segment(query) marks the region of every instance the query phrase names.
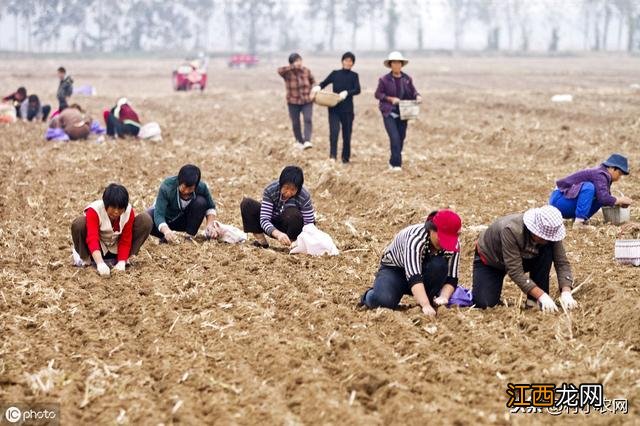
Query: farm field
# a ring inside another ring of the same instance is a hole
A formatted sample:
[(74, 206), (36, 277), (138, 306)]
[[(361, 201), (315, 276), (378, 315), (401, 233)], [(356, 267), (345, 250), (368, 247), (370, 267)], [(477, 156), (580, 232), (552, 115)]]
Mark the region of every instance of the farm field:
[[(219, 60), (211, 60), (208, 89), (204, 92), (174, 93), (169, 78), (176, 60), (0, 60), (3, 95), (22, 85), (48, 103), (55, 103), (56, 67), (64, 64), (77, 85), (94, 85), (98, 96), (72, 98), (97, 118), (121, 96), (126, 96), (144, 121), (157, 121), (162, 126), (164, 142), (119, 141), (54, 143), (44, 141), (45, 124), (19, 123), (0, 126), (0, 390), (0, 402), (60, 402), (63, 424), (576, 424), (637, 424), (640, 405), (640, 269), (616, 264), (613, 253), (618, 227), (602, 224), (602, 214), (596, 215), (597, 232), (568, 232), (565, 242), (579, 289), (575, 295), (580, 307), (569, 316), (519, 309), (520, 291), (506, 280), (503, 295), (508, 305), (484, 311), (473, 309), (440, 309), (436, 320), (428, 320), (407, 296), (404, 310), (361, 310), (355, 306), (376, 272), (381, 251), (401, 228), (420, 221), (432, 209), (450, 207), (463, 217), (461, 285), (471, 287), (471, 267), (478, 228), (503, 215), (545, 204), (557, 178), (599, 163), (615, 151), (628, 155), (632, 173), (613, 188), (640, 201), (640, 91), (629, 86), (640, 83), (640, 59), (620, 55), (564, 58), (414, 58), (406, 68), (424, 99), (420, 119), (409, 124), (402, 174), (388, 172), (389, 143), (373, 95), (383, 58), (358, 58), (354, 70), (359, 73), (363, 93), (357, 97), (351, 165), (329, 163), (327, 111), (315, 105), (313, 150), (294, 151), (282, 80), (274, 70), (280, 63), (267, 62), (255, 69), (230, 70)], [(152, 205), (162, 178), (174, 175), (185, 162), (199, 165), (218, 205), (219, 220), (241, 227), (239, 204), (244, 196), (258, 197), (286, 164), (301, 165), (316, 208), (318, 227), (332, 236), (342, 253), (336, 257), (291, 256), (274, 241), (270, 250), (198, 240), (171, 247), (150, 236), (127, 273), (102, 280), (94, 270), (71, 267), (70, 224), (89, 202), (100, 198), (104, 186), (113, 181), (126, 185), (137, 213)], [(604, 383), (605, 398), (629, 400), (628, 415), (509, 414), (507, 383)], [(317, 57), (305, 60), (318, 81), (324, 78), (340, 61)], [(573, 94), (573, 103), (551, 103), (553, 94)], [(632, 219), (640, 222), (640, 210), (634, 205)], [(558, 297), (555, 275), (550, 296)]]

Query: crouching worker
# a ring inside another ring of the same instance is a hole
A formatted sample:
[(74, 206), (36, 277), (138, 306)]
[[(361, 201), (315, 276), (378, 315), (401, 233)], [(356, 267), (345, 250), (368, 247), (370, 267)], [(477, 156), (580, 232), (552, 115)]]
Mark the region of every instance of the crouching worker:
[(49, 128), (61, 128), (68, 136), (70, 140), (74, 140), (87, 139), (91, 132), (91, 119), (78, 104), (72, 104), (50, 120)]
[(161, 185), (153, 207), (148, 210), (148, 214), (153, 218), (153, 228), (150, 235), (160, 238), (160, 243), (176, 243), (180, 241), (174, 231), (186, 232), (193, 238), (196, 234), (206, 216), (206, 223), (205, 238), (217, 238), (218, 229), (215, 224), (216, 214), (216, 206), (206, 183), (201, 180), (201, 170), (195, 165), (187, 164), (180, 169), (178, 175), (166, 178)]
[(96, 264), (98, 272), (101, 276), (110, 276), (110, 268), (105, 261), (115, 262), (114, 271), (124, 271), (130, 255), (136, 255), (148, 237), (152, 226), (151, 218), (145, 213), (136, 216), (129, 201), (129, 196), (127, 190), (124, 186), (112, 183), (104, 190), (102, 198), (90, 204), (85, 210), (83, 215), (74, 220), (71, 229), (73, 244), (73, 258), (75, 266), (88, 266), (92, 260)]
[(262, 203), (250, 198), (244, 198), (240, 206), (243, 223), (244, 232), (253, 233), (255, 238), (254, 245), (264, 248), (270, 247), (265, 234), (277, 240), (286, 247), (290, 247), (292, 243), (296, 240), (302, 231), (304, 225), (315, 223), (315, 214), (310, 194), (303, 185), (304, 177), (302, 169), (296, 166), (287, 166), (282, 171), (278, 180), (274, 181), (267, 186), (263, 193)]
[(458, 237), (461, 227), (461, 218), (452, 210), (439, 210), (430, 214), (425, 222), (407, 227), (400, 231), (385, 249), (372, 287), (365, 291), (360, 300), (359, 305), (371, 308), (383, 307), (393, 309), (397, 307), (403, 295), (413, 295), (425, 315), (432, 316), (436, 314), (435, 307), (447, 304), (457, 285), (458, 279), (459, 245)]
[(125, 138), (127, 136), (137, 136), (141, 127), (140, 120), (135, 110), (131, 107), (126, 98), (120, 98), (111, 110), (105, 110), (103, 113), (103, 117), (105, 122), (107, 135), (113, 137)]
[(602, 206), (611, 206), (618, 205), (626, 207), (634, 201), (630, 197), (622, 196), (617, 198), (611, 195), (611, 184), (620, 180), (623, 175), (628, 175), (629, 171), (627, 158), (619, 154), (613, 154), (598, 167), (582, 170), (556, 181), (557, 188), (551, 194), (549, 203), (560, 210), (564, 218), (575, 219), (573, 227), (577, 229), (583, 229), (588, 227), (587, 222)]
[(481, 233), (477, 245), (473, 265), (473, 303), (480, 308), (494, 307), (499, 303), (504, 279), (506, 273), (514, 281), (527, 296), (527, 306), (535, 306), (537, 302), (543, 312), (553, 312), (558, 310), (554, 301), (549, 295), (550, 272), (552, 263), (555, 267), (561, 292), (560, 301), (568, 310), (577, 307), (577, 303), (573, 298), (571, 292), (573, 281), (571, 268), (562, 242), (566, 234), (562, 216), (559, 210), (552, 206), (529, 209), (524, 213), (508, 215), (497, 220)]

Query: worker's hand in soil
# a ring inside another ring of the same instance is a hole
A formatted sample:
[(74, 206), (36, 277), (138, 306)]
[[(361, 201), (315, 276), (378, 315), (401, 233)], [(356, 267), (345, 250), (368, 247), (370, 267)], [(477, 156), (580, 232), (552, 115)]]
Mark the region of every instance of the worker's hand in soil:
[(421, 96), (417, 96), (416, 98), (416, 102), (418, 103), (422, 103), (422, 98)]
[(292, 246), (291, 245), (291, 242), (288, 236), (284, 233), (280, 231), (277, 230), (273, 232), (274, 239), (275, 238), (282, 244), (288, 247)]
[(435, 317), (436, 316), (436, 312), (434, 308), (429, 304), (422, 306), (422, 312), (427, 316), (431, 317)]
[(345, 90), (343, 90), (343, 91), (339, 93), (340, 99), (342, 101), (346, 99), (348, 95), (348, 92)]
[(628, 207), (629, 205), (633, 203), (633, 201), (630, 197), (624, 196), (622, 196), (616, 199), (616, 204), (624, 208)]
[(111, 276), (110, 275), (110, 269), (108, 265), (106, 263), (102, 262), (97, 264), (97, 270), (99, 275), (105, 277)]
[(126, 269), (126, 262), (124, 261), (118, 261), (114, 267), (113, 270), (115, 272), (124, 272)]
[(443, 296), (436, 296), (438, 297), (434, 297), (434, 303), (438, 306), (444, 306), (448, 304), (449, 303), (449, 299)]
[(568, 291), (562, 291), (560, 298), (560, 302), (563, 307), (568, 310), (570, 310), (578, 307), (577, 303), (573, 297), (571, 292), (570, 290)]
[(167, 242), (174, 244), (175, 244), (179, 243), (179, 239), (177, 234), (176, 234), (172, 231), (170, 229), (166, 229), (164, 232), (164, 236)]
[(553, 312), (557, 312), (558, 310), (557, 306), (554, 301), (547, 293), (543, 293), (538, 299), (538, 302), (542, 311), (545, 313)]

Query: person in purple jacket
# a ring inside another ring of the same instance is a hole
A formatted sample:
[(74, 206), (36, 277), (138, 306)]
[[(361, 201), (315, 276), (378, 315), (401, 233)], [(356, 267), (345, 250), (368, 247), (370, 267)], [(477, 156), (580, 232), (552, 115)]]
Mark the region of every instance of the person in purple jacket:
[(588, 227), (587, 221), (603, 206), (612, 206), (617, 205), (626, 207), (634, 202), (630, 197), (622, 196), (617, 198), (611, 195), (611, 184), (618, 181), (623, 175), (629, 175), (628, 159), (620, 154), (613, 154), (598, 167), (582, 170), (561, 179), (556, 182), (557, 187), (550, 196), (549, 204), (559, 209), (565, 219), (574, 218), (574, 228), (578, 229)]
[(402, 161), (402, 151), (407, 129), (407, 121), (400, 118), (399, 104), (401, 100), (416, 100), (421, 103), (422, 98), (416, 89), (410, 76), (402, 72), (402, 69), (408, 62), (400, 52), (395, 51), (390, 53), (388, 57), (384, 62), (385, 67), (391, 68), (391, 72), (383, 76), (379, 79), (378, 86), (374, 96), (379, 100), (379, 108), (383, 116), (384, 126), (389, 137), (391, 154), (389, 165), (390, 170), (395, 171), (401, 171)]

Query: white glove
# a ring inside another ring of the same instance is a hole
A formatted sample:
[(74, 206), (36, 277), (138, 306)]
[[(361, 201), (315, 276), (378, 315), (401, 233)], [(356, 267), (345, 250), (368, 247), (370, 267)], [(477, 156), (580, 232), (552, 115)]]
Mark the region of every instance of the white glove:
[(315, 86), (311, 89), (312, 94), (313, 93), (316, 93), (320, 91), (321, 89), (322, 88), (318, 85), (317, 85)]
[(217, 239), (220, 235), (221, 231), (219, 222), (215, 221), (214, 221), (206, 228), (204, 234), (206, 239)]
[(348, 94), (349, 93), (345, 90), (343, 90), (343, 91), (339, 93), (340, 99), (343, 100), (347, 98)]
[(106, 277), (110, 276), (110, 270), (109, 266), (105, 263), (103, 262), (97, 264), (97, 270), (100, 276)]
[(434, 303), (439, 306), (446, 306), (449, 302), (448, 298), (441, 296), (439, 296), (434, 298)]
[(542, 311), (545, 313), (552, 312), (557, 312), (558, 310), (557, 306), (554, 301), (547, 293), (543, 293), (538, 299), (538, 302)]
[(114, 271), (125, 271), (126, 267), (126, 262), (124, 261), (118, 261), (116, 265), (114, 267)]
[(572, 296), (571, 291), (563, 291), (561, 294), (560, 298), (560, 302), (563, 307), (568, 310), (570, 310), (578, 307), (578, 305), (574, 298)]

